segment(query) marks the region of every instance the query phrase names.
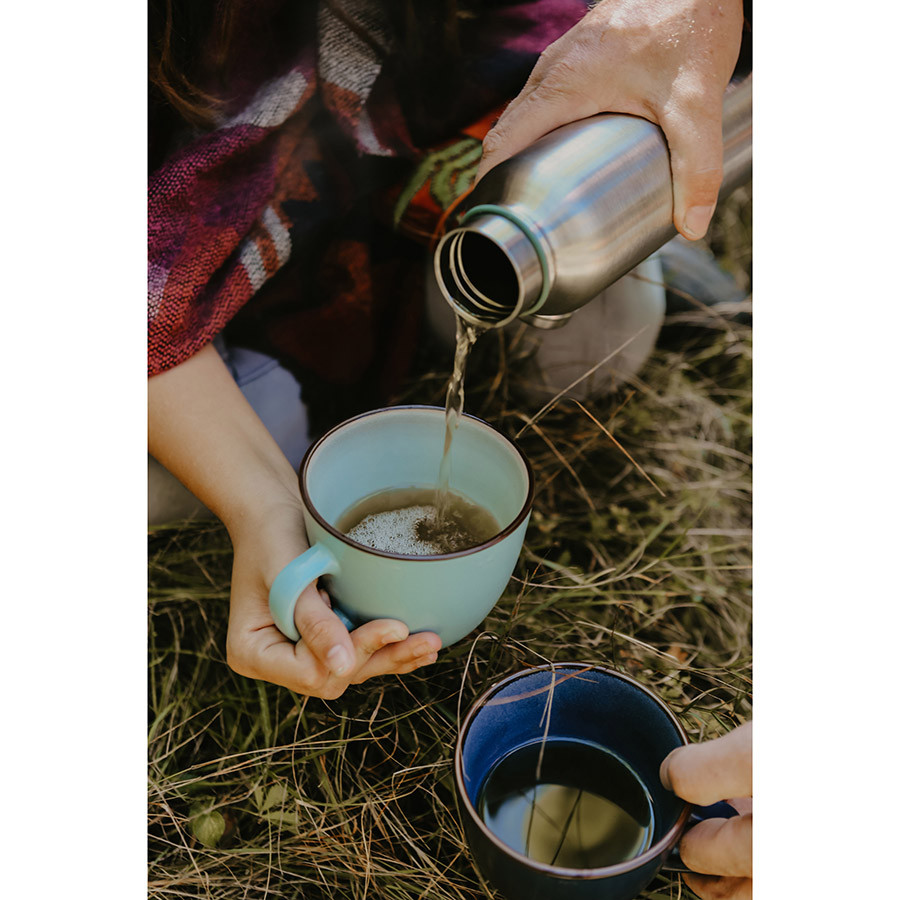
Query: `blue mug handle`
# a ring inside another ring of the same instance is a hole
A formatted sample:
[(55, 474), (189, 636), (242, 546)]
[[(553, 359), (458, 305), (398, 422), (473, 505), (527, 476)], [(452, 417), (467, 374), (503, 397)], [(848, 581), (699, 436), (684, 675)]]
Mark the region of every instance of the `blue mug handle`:
[[(331, 552), (322, 544), (314, 544), (309, 549), (286, 565), (274, 579), (269, 592), (269, 607), (276, 626), (288, 639), (298, 643), (301, 637), (294, 622), (294, 612), (297, 600), (304, 589), (322, 575), (339, 573), (340, 568), (339, 563)], [(355, 623), (338, 607), (333, 603), (331, 609), (349, 631), (356, 627)]]
[[(720, 801), (709, 806), (693, 807), (692, 812), (685, 830), (686, 831), (697, 824), (708, 819), (721, 818), (725, 819), (734, 817), (740, 814), (732, 806), (725, 801)], [(681, 860), (678, 844), (676, 843), (662, 867), (662, 871), (675, 872), (692, 872)]]

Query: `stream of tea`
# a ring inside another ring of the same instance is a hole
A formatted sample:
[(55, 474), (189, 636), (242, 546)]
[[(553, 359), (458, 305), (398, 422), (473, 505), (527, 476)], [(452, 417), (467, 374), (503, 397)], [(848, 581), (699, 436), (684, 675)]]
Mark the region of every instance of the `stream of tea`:
[(457, 314), (456, 319), (456, 343), (453, 370), (447, 391), (445, 409), (445, 433), (443, 455), (441, 460), (435, 497), (436, 519), (439, 523), (445, 515), (450, 496), (449, 485), (452, 469), (451, 447), (464, 405), (464, 381), (466, 366), (471, 350), (478, 337), (485, 329), (465, 321)]

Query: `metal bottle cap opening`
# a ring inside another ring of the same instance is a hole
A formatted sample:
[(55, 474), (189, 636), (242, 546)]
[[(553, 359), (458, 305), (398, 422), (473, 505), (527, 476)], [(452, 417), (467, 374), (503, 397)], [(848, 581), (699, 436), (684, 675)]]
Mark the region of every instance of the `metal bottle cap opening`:
[(441, 292), (457, 313), (466, 321), (483, 326), (500, 327), (533, 308), (541, 296), (545, 281), (542, 262), (530, 236), (506, 216), (487, 212), (475, 216), (443, 237), (437, 247), (434, 258), (435, 274)]

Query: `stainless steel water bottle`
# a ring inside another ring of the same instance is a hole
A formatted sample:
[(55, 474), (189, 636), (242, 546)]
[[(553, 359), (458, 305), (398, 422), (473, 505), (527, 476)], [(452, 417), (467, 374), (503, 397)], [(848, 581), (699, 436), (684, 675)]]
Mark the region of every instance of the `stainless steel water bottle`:
[[(470, 322), (497, 327), (519, 318), (543, 328), (556, 326), (674, 236), (672, 179), (667, 145), (661, 128), (644, 119), (632, 115), (603, 114), (562, 126), (490, 171), (471, 193), (455, 222), (437, 245), (433, 262), (440, 292), (460, 316)], [(749, 179), (751, 171), (751, 137), (752, 85), (750, 76), (729, 86), (723, 101), (724, 178), (719, 195), (720, 200)]]

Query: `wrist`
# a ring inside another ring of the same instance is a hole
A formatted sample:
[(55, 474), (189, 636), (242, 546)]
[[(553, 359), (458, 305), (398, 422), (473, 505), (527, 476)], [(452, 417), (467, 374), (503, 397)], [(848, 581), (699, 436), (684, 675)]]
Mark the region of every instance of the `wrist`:
[(274, 521), (281, 521), (286, 517), (302, 519), (303, 508), (296, 475), (285, 458), (283, 466), (277, 460), (266, 460), (257, 466), (251, 467), (241, 479), (240, 485), (233, 485), (231, 490), (223, 492), (225, 500), (221, 508), (214, 511), (224, 523), (233, 540), (266, 528)]
[(303, 507), (298, 494), (285, 492), (269, 496), (245, 507), (225, 521), (235, 552), (235, 572), (240, 560), (242, 565), (248, 564), (259, 575), (261, 588), (267, 592), (278, 573), (290, 562), (309, 548), (303, 515)]

